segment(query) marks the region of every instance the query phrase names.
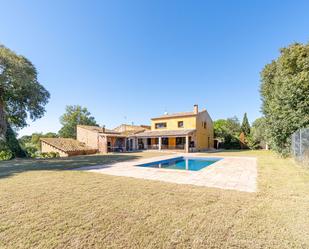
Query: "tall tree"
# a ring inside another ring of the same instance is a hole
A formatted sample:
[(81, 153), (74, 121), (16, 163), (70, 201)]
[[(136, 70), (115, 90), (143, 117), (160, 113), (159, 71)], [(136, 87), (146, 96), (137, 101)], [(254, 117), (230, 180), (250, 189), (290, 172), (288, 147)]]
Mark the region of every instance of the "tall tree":
[(240, 128), (240, 124), (238, 118), (235, 116), (230, 118), (224, 119), (220, 119), (215, 121), (214, 124), (214, 129), (215, 137), (221, 139), (219, 138), (224, 139), (227, 135), (231, 136), (235, 136), (238, 137), (240, 133), (241, 129)]
[(68, 138), (76, 138), (76, 126), (79, 125), (92, 125), (97, 126), (95, 119), (87, 109), (87, 108), (77, 105), (71, 106), (73, 105), (70, 105), (66, 107), (66, 111), (60, 118), (60, 123), (64, 126), (60, 129), (59, 134), (61, 137)]
[(298, 129), (309, 125), (309, 44), (302, 44), (296, 43), (280, 50), (280, 57), (265, 66), (261, 74), (261, 82), (262, 110), (265, 116), (267, 136), (272, 149), (284, 155), (289, 153), (290, 145), (290, 135)]
[(9, 151), (11, 152), (13, 157), (25, 157), (26, 155), (19, 142), (16, 137), (16, 135), (15, 131), (11, 128), (10, 124), (7, 124), (7, 129), (5, 139), (5, 143), (4, 145), (0, 145), (1, 148), (0, 149)]
[(239, 136), (239, 135), (241, 131), (240, 123), (238, 118), (235, 115), (234, 117), (228, 118), (227, 118), (226, 122), (227, 120), (227, 128), (230, 132), (231, 134), (235, 136)]
[(230, 134), (228, 130), (228, 125), (226, 120), (224, 119), (220, 119), (215, 121), (214, 122), (214, 134), (215, 138), (222, 140), (224, 140), (228, 133), (229, 134)]
[(29, 136), (29, 135), (22, 136), (22, 137), (18, 139), (20, 145), (22, 149), (23, 149), (27, 156), (34, 157), (35, 157), (37, 152), (41, 150), (41, 147), (40, 138), (57, 138), (58, 136), (58, 134), (51, 132), (49, 132), (45, 134), (41, 133), (33, 133), (33, 134)]
[(31, 139), (30, 142), (34, 145), (39, 149), (40, 149), (40, 139), (43, 138), (57, 138), (58, 136), (58, 134), (51, 132), (49, 132), (45, 134), (41, 133), (34, 133), (31, 135)]
[(215, 138), (219, 139), (219, 140), (224, 148), (239, 148), (240, 144), (239, 144), (240, 124), (238, 119), (235, 115), (234, 117), (226, 119), (220, 119), (215, 121), (214, 124), (214, 128)]
[(260, 117), (262, 118), (258, 118), (253, 122), (251, 130), (252, 137), (255, 141), (264, 145), (265, 145), (267, 141), (266, 128), (266, 122), (264, 117)]
[(49, 92), (37, 81), (37, 70), (31, 62), (23, 56), (17, 54), (0, 44), (0, 137), (5, 139), (6, 134), (9, 123), (12, 128), (24, 128), (27, 124), (27, 118), (34, 120), (41, 118), (44, 114), (46, 105), (50, 96)]
[(248, 136), (250, 133), (250, 125), (247, 117), (247, 113), (245, 113), (243, 119), (241, 127), (241, 131), (243, 132), (245, 136)]

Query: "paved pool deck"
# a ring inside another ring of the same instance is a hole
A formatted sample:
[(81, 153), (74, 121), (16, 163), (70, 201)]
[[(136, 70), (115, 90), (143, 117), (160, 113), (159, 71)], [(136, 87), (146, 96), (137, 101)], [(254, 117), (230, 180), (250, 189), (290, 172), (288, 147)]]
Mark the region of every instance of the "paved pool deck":
[(257, 192), (257, 159), (253, 157), (231, 157), (219, 156), (223, 159), (213, 164), (198, 171), (193, 171), (155, 168), (139, 167), (135, 165), (174, 158), (179, 156), (192, 157), (207, 157), (212, 158), (212, 156), (204, 156), (197, 153), (189, 153), (185, 154), (181, 153), (174, 153), (176, 154), (128, 161), (98, 166), (80, 168), (77, 170), (82, 170), (116, 176), (121, 176), (152, 180), (174, 183), (181, 184), (188, 184), (193, 185), (226, 189), (249, 192)]

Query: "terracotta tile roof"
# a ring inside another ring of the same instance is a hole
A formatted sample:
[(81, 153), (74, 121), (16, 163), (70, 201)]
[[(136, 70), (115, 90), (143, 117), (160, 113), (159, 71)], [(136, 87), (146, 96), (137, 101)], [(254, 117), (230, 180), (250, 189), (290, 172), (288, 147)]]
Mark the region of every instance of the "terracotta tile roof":
[(113, 130), (105, 129), (105, 132), (100, 132), (103, 134), (111, 134), (120, 135), (121, 133), (122, 132), (118, 132)]
[(83, 125), (77, 125), (77, 126), (91, 131), (102, 132), (103, 130), (103, 128), (98, 126)]
[(142, 125), (140, 126), (136, 125), (122, 124), (115, 128), (114, 127), (114, 131), (119, 132), (124, 136), (127, 136), (135, 134), (146, 131), (146, 130), (150, 130), (151, 127), (149, 126)]
[(128, 130), (126, 131), (121, 132), (105, 133), (100, 133), (100, 136), (117, 137), (118, 137), (122, 138), (130, 136), (144, 131), (146, 130)]
[(148, 130), (145, 129), (142, 129), (138, 130), (128, 130), (120, 133), (125, 136), (130, 136), (136, 134), (141, 133)]
[[(80, 127), (84, 129), (88, 129), (87, 130), (101, 133), (114, 133), (118, 134), (116, 133), (120, 134), (119, 132), (109, 129), (104, 128), (97, 126), (82, 125), (78, 125), (78, 127)], [(105, 129), (105, 132), (104, 131)]]
[(152, 118), (152, 120), (161, 119), (167, 118), (180, 117), (190, 116), (194, 116), (198, 115), (193, 112), (178, 112), (180, 113), (167, 114), (160, 116)]
[(124, 138), (127, 136), (125, 134), (119, 133), (100, 133), (99, 136), (104, 137), (104, 136), (109, 137), (115, 137)]
[(165, 130), (151, 131), (147, 131), (133, 135), (133, 136), (138, 137), (158, 137), (163, 136), (161, 137), (167, 136), (165, 137), (172, 136), (184, 136), (188, 135), (193, 132), (197, 130), (194, 129), (181, 129), (177, 130)]
[(70, 138), (41, 138), (40, 140), (45, 143), (50, 145), (64, 152), (71, 152), (93, 150), (93, 148), (91, 148), (80, 142), (74, 139)]
[(144, 125), (134, 125), (126, 124), (122, 124), (118, 126), (113, 129), (113, 130), (117, 131), (130, 130), (144, 130), (152, 128), (150, 127), (152, 126)]

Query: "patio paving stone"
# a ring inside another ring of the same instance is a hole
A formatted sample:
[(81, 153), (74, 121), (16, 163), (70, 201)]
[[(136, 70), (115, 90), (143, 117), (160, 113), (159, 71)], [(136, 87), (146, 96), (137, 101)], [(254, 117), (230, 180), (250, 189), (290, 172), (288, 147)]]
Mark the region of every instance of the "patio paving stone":
[(83, 167), (77, 170), (84, 170), (99, 173), (117, 176), (122, 176), (175, 183), (182, 184), (188, 184), (200, 186), (211, 187), (249, 192), (256, 192), (257, 190), (256, 182), (257, 174), (257, 160), (253, 157), (219, 157), (223, 159), (215, 163), (198, 171), (190, 171), (167, 169), (163, 169), (142, 167), (138, 167), (135, 165), (156, 161), (168, 159), (181, 156), (194, 157), (206, 157), (197, 153), (191, 153), (187, 154), (179, 153), (178, 154), (135, 160), (99, 166), (90, 167)]

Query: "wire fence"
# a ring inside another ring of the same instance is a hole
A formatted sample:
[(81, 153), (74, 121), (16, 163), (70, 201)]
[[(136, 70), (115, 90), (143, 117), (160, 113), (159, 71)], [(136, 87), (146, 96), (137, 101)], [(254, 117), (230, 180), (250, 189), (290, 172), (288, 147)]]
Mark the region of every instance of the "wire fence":
[(303, 128), (305, 129), (300, 129), (294, 133), (292, 135), (292, 148), (291, 148), (293, 156), (299, 161), (303, 162), (304, 163), (308, 163), (309, 165), (309, 128)]

